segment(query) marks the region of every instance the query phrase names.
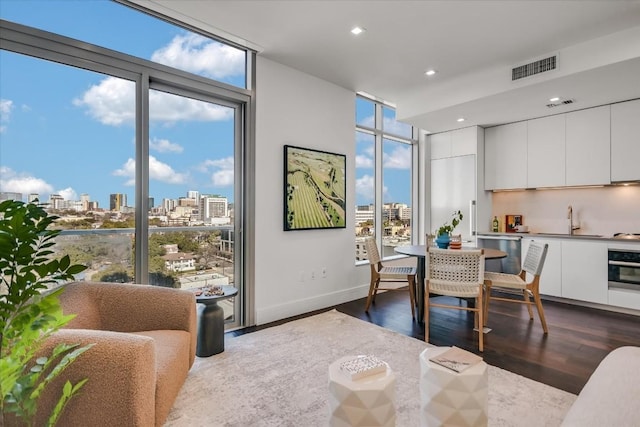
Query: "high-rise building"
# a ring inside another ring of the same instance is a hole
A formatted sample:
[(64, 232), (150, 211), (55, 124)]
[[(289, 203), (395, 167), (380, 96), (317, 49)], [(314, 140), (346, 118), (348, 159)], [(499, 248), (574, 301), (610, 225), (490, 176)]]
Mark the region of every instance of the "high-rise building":
[(23, 201), (22, 200), (22, 193), (12, 192), (0, 192), (0, 201), (7, 200)]
[(187, 198), (195, 199), (197, 202), (199, 199), (199, 191), (193, 190), (191, 190), (187, 192)]
[(83, 211), (87, 211), (91, 210), (90, 200), (90, 196), (86, 193), (82, 193), (80, 197), (81, 206), (81, 210)]
[(126, 194), (118, 193), (112, 193), (114, 194), (110, 194), (110, 210), (113, 211), (120, 211), (125, 207), (127, 206), (127, 196)]
[(180, 197), (178, 200), (178, 206), (196, 206), (199, 204), (198, 203), (197, 199), (193, 198), (185, 197)]
[(223, 218), (228, 216), (228, 201), (226, 197), (206, 195), (203, 195), (200, 199), (200, 219), (204, 221), (209, 218)]
[(49, 198), (49, 208), (54, 209), (63, 209), (67, 207), (63, 205), (64, 199), (61, 195), (57, 194), (51, 194)]
[(162, 202), (162, 206), (166, 215), (168, 213), (173, 211), (177, 205), (177, 201), (174, 199), (163, 198)]
[(150, 211), (154, 206), (154, 202), (155, 202), (153, 197), (149, 197), (148, 200), (148, 207)]
[(356, 206), (355, 217), (355, 224), (358, 225), (369, 221), (373, 222), (375, 217), (374, 204), (368, 205), (360, 205)]
[(35, 193), (30, 193), (28, 196), (28, 202), (31, 203), (35, 201), (35, 200), (39, 200), (39, 194)]

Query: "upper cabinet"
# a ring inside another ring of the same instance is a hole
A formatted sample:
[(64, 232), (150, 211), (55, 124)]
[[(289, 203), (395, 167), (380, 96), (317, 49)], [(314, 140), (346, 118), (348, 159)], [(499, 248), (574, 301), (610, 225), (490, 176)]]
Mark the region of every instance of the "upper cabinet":
[(454, 157), (471, 154), (477, 154), (478, 127), (474, 126), (461, 129), (429, 135), (431, 151), (431, 160), (444, 158)]
[(634, 100), (611, 105), (611, 181), (614, 182), (640, 180), (640, 100)]
[(519, 122), (485, 129), (485, 190), (492, 190), (526, 188), (527, 184), (527, 122)]
[(565, 113), (566, 121), (566, 186), (599, 185), (609, 184), (611, 179), (610, 148), (610, 105)]
[(565, 186), (565, 114), (556, 115), (528, 121), (527, 156), (527, 187), (532, 188)]
[(443, 132), (429, 135), (430, 145), (431, 159), (439, 159), (444, 158), (451, 157), (451, 132)]

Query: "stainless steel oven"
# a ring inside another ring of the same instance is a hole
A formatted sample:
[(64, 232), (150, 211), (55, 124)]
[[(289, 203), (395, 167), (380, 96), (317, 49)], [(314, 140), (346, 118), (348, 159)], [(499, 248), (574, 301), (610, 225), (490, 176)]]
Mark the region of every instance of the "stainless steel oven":
[(609, 248), (608, 253), (608, 277), (609, 287), (636, 290), (640, 292), (640, 250), (616, 249)]

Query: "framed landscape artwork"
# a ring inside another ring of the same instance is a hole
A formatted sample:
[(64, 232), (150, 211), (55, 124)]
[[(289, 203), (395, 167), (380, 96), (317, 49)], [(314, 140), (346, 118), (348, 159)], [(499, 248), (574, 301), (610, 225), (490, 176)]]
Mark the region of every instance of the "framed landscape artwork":
[(346, 206), (345, 202), (346, 194), (346, 155), (286, 145), (284, 145), (284, 231), (299, 230), (341, 228), (346, 228)]

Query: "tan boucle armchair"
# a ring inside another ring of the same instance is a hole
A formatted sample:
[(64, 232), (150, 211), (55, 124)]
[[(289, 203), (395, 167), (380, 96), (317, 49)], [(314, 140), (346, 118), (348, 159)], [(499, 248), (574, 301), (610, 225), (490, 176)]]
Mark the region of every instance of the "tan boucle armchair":
[[(59, 422), (59, 426), (162, 426), (195, 358), (196, 340), (196, 308), (195, 295), (189, 291), (142, 285), (88, 282), (77, 282), (66, 285), (60, 299), (64, 314), (78, 314), (67, 326), (46, 343), (50, 349), (60, 342), (85, 344), (96, 343), (93, 347), (84, 353), (65, 370), (55, 384), (59, 390), (63, 380), (70, 379), (74, 384), (85, 377), (89, 379), (78, 395), (70, 401)], [(60, 394), (48, 388), (50, 393), (44, 395), (39, 404), (36, 425), (42, 425)]]

